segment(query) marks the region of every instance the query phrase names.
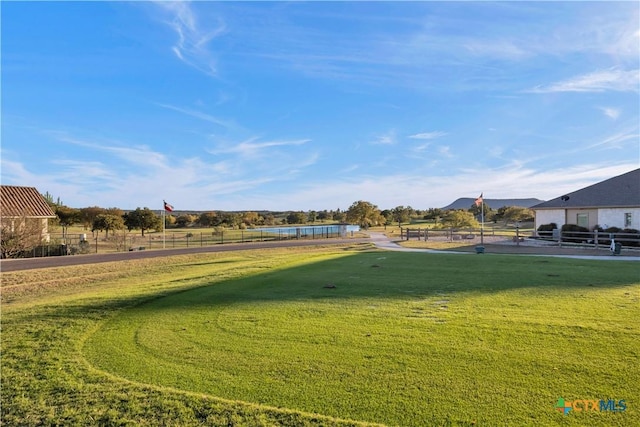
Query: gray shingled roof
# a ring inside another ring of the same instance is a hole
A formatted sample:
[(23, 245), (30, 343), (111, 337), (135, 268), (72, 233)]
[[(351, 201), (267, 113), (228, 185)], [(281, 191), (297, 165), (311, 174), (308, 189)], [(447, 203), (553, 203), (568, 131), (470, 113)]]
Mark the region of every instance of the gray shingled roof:
[(55, 217), (55, 214), (42, 195), (33, 187), (27, 187), (0, 185), (0, 217), (25, 217), (48, 218)]
[[(531, 209), (585, 208), (624, 207), (640, 207), (640, 168), (626, 173), (558, 197), (531, 207)], [(566, 195), (569, 199), (563, 200)]]

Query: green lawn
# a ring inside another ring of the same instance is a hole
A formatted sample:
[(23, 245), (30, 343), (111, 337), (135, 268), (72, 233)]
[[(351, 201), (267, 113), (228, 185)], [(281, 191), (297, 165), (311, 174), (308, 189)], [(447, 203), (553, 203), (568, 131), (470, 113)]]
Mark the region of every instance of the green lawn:
[[(364, 422), (398, 425), (639, 425), (640, 283), (638, 263), (494, 255), (450, 255), (370, 251), (357, 248), (281, 249), (175, 257), (159, 260), (3, 274), (2, 395), (2, 424), (79, 424), (274, 425), (349, 425)], [(627, 410), (620, 413), (556, 412), (554, 406), (558, 399), (625, 399)]]

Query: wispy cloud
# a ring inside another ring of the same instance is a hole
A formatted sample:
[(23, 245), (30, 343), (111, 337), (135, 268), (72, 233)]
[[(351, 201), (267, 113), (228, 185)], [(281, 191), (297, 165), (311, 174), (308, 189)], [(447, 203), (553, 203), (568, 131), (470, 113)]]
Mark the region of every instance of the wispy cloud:
[(438, 149), (438, 153), (442, 156), (448, 158), (453, 158), (454, 156), (451, 152), (451, 150), (449, 146), (440, 146)]
[(428, 132), (420, 133), (412, 135), (409, 135), (408, 138), (414, 139), (425, 140), (429, 140), (439, 138), (447, 135), (447, 133), (445, 132), (439, 131), (436, 131), (432, 132)]
[(632, 92), (638, 92), (640, 88), (640, 69), (626, 71), (617, 69), (608, 69), (610, 70), (597, 71), (547, 85), (543, 85), (530, 89), (524, 92), (537, 93), (574, 92), (602, 92), (609, 91)]
[(211, 154), (238, 154), (247, 157), (259, 155), (262, 150), (273, 147), (294, 146), (298, 146), (306, 144), (311, 141), (310, 139), (288, 140), (280, 140), (260, 142), (254, 142), (259, 138), (252, 138), (237, 144), (225, 147), (219, 147), (207, 150)]
[[(210, 76), (216, 76), (217, 72), (215, 59), (209, 47), (211, 41), (225, 32), (225, 24), (218, 18), (215, 19), (217, 26), (202, 28), (200, 20), (189, 2), (177, 1), (156, 1), (155, 4), (165, 12), (168, 17), (165, 23), (174, 30), (177, 36), (177, 41), (171, 48), (177, 58), (186, 64)], [(208, 18), (207, 24), (210, 22)]]
[[(640, 134), (638, 134), (637, 129), (633, 132), (620, 132), (613, 135), (609, 136), (586, 147), (586, 150), (591, 150), (597, 148), (623, 148), (623, 143), (627, 141), (634, 140), (639, 143), (640, 139)], [(637, 144), (636, 149), (637, 151)]]
[(48, 133), (58, 141), (112, 154), (122, 161), (141, 167), (168, 167), (166, 156), (160, 153), (156, 152), (145, 146), (128, 146), (120, 142), (111, 140), (105, 141), (99, 139), (91, 140), (76, 137), (63, 132), (50, 131)]
[(395, 145), (397, 142), (396, 132), (392, 130), (384, 134), (376, 136), (374, 140), (369, 142), (371, 143), (369, 144), (378, 145)]
[(608, 107), (601, 107), (599, 108), (603, 113), (604, 115), (614, 120), (617, 120), (620, 115), (620, 110), (614, 108)]
[(227, 121), (211, 115), (195, 110), (187, 108), (179, 107), (167, 104), (157, 103), (158, 106), (175, 111), (179, 112), (186, 115), (218, 125), (225, 128), (233, 128), (238, 127), (231, 121)]
[[(397, 188), (412, 188), (412, 194), (424, 196), (414, 197), (410, 203), (416, 208), (437, 207), (445, 206), (459, 197), (476, 197), (480, 192), (484, 192), (486, 198), (511, 198), (534, 197), (547, 200), (629, 171), (637, 167), (634, 163), (608, 164), (586, 164), (574, 167), (544, 170), (527, 168), (516, 161), (499, 168), (466, 168), (445, 176), (404, 173), (379, 176), (361, 175), (335, 181), (325, 179), (307, 184), (300, 188), (294, 189), (287, 193), (286, 200), (295, 201), (297, 207), (290, 209), (325, 209), (329, 207), (347, 208), (355, 200), (353, 194), (358, 195), (358, 199), (367, 200), (383, 209), (408, 204), (406, 194)], [(261, 206), (278, 206), (279, 201), (259, 196), (254, 202)], [(524, 194), (521, 188), (525, 182), (527, 189)]]

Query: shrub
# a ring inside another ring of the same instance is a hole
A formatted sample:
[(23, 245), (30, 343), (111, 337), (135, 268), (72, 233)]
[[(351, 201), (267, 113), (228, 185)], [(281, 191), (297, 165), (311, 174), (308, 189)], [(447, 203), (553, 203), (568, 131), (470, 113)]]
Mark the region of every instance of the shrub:
[(591, 239), (591, 234), (588, 228), (580, 226), (573, 224), (566, 224), (561, 227), (562, 236), (562, 240), (567, 242), (582, 243), (587, 241)]
[(538, 235), (541, 237), (552, 237), (553, 233), (553, 230), (558, 228), (556, 223), (550, 223), (548, 224), (544, 224), (540, 225), (537, 229)]
[(621, 233), (627, 235), (620, 236), (621, 242), (624, 246), (631, 246), (636, 247), (640, 246), (640, 231), (636, 229), (623, 229)]

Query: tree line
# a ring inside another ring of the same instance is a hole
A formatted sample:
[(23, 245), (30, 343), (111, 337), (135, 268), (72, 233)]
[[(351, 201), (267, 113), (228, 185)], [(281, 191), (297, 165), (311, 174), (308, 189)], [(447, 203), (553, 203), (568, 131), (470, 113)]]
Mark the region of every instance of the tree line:
[[(477, 206), (474, 204), (465, 210), (443, 210), (435, 207), (425, 210), (416, 210), (409, 206), (398, 206), (394, 208), (381, 210), (371, 202), (360, 200), (355, 202), (345, 211), (340, 210), (269, 212), (244, 211), (240, 212), (210, 211), (199, 213), (165, 213), (165, 228), (181, 228), (194, 226), (207, 227), (224, 227), (240, 229), (262, 226), (305, 224), (329, 221), (356, 224), (365, 229), (374, 226), (401, 225), (415, 219), (427, 220), (444, 227), (478, 227), (480, 215), (483, 210), (485, 222), (512, 221), (512, 222), (533, 220), (533, 211), (520, 207), (502, 207), (496, 210), (485, 204)], [(126, 212), (118, 208), (103, 208), (95, 206), (83, 208), (73, 208), (63, 205), (58, 199), (58, 203), (50, 202), (65, 235), (69, 226), (81, 225), (88, 230), (108, 233), (115, 230), (140, 230), (143, 236), (149, 230), (158, 231), (162, 230), (162, 218), (157, 212), (145, 207)]]

